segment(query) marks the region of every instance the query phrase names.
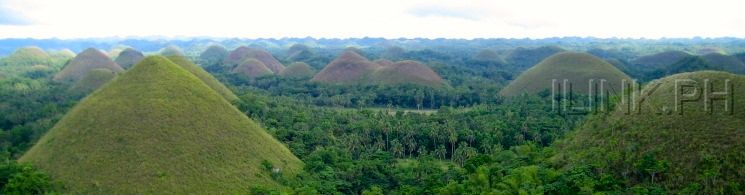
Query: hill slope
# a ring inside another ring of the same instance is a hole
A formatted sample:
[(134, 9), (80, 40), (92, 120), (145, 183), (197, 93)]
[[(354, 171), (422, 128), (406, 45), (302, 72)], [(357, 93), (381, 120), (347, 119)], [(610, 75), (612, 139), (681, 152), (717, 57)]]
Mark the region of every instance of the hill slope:
[(195, 75), (212, 89), (222, 96), (227, 100), (231, 102), (237, 100), (238, 98), (234, 93), (209, 73), (204, 70), (200, 67), (195, 64), (182, 56), (168, 56), (167, 58), (174, 63), (178, 65)]
[(97, 49), (89, 48), (78, 54), (75, 58), (74, 58), (58, 73), (54, 77), (54, 81), (76, 81), (85, 76), (90, 70), (98, 68), (108, 69), (114, 72), (120, 72), (124, 71), (120, 66), (111, 60), (108, 56)]
[(123, 68), (128, 69), (132, 66), (137, 63), (144, 58), (144, 55), (139, 51), (135, 50), (131, 48), (128, 48), (120, 52), (118, 56), (116, 57), (115, 62)]
[(352, 50), (347, 50), (327, 65), (317, 74), (316, 74), (312, 80), (325, 83), (348, 84), (360, 83), (369, 79), (370, 74), (381, 65), (371, 62), (366, 58), (357, 53)]
[(258, 185), (274, 187), (279, 185), (271, 179), (269, 171), (263, 169), (261, 163), (265, 160), (282, 169), (282, 174), (294, 174), (301, 170), (302, 164), (288, 149), (195, 76), (167, 59), (159, 56), (149, 56), (129, 70), (84, 99), (70, 111), (19, 160), (29, 162), (50, 173), (53, 178), (64, 183), (70, 193), (75, 194), (228, 194), (246, 194), (250, 187)]
[(547, 58), (538, 64), (524, 72), (501, 91), (500, 94), (506, 96), (513, 96), (520, 95), (524, 93), (534, 94), (546, 90), (551, 90), (552, 79), (556, 79), (560, 82), (567, 78), (573, 85), (572, 87), (574, 92), (586, 94), (589, 88), (589, 79), (605, 79), (607, 83), (606, 87), (613, 92), (620, 93), (621, 80), (625, 79), (630, 80), (628, 76), (612, 65), (596, 57), (586, 53), (562, 52)]
[(166, 56), (185, 56), (185, 55), (182, 50), (182, 49), (177, 46), (173, 45), (170, 45), (166, 47), (161, 49), (159, 52), (161, 55)]
[[(644, 93), (651, 92), (650, 96), (638, 98), (645, 98), (640, 111), (627, 113), (628, 104), (623, 103), (618, 106), (617, 110), (607, 115), (596, 116), (570, 135), (559, 146), (556, 160), (567, 167), (590, 165), (596, 165), (598, 170), (612, 173), (619, 177), (631, 178), (632, 185), (639, 183), (656, 183), (674, 192), (698, 185), (700, 190), (697, 194), (731, 194), (743, 189), (743, 184), (729, 181), (745, 181), (745, 120), (745, 92), (745, 77), (724, 72), (702, 71), (700, 72), (678, 74), (653, 81), (644, 88)], [(698, 82), (696, 86), (702, 89), (704, 85), (704, 79), (711, 79), (714, 93), (724, 91), (724, 81), (728, 79), (733, 87), (733, 114), (724, 113), (724, 101), (714, 101), (712, 114), (704, 110), (704, 98), (683, 103), (682, 113), (658, 114), (662, 107), (675, 108), (676, 80), (690, 80)], [(661, 166), (656, 170), (646, 166), (652, 160)], [(652, 182), (652, 172), (656, 173)], [(739, 190), (733, 188), (739, 186)]]
[(378, 69), (373, 73), (372, 78), (373, 82), (375, 83), (391, 85), (402, 84), (412, 84), (436, 87), (443, 86), (444, 82), (440, 76), (430, 68), (425, 65), (415, 61), (407, 60), (406, 61), (402, 61), (386, 66), (384, 66)]
[(535, 65), (543, 60), (548, 57), (561, 52), (566, 51), (560, 47), (552, 46), (543, 46), (536, 48), (525, 48), (519, 47), (512, 51), (507, 55), (505, 60), (509, 63), (513, 64), (519, 70), (523, 70)]

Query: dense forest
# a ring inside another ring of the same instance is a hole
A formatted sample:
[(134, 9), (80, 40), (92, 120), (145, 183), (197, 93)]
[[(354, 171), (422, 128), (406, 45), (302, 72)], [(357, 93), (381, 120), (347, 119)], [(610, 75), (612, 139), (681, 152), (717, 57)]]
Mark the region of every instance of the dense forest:
[[(64, 54), (63, 47), (79, 53), (89, 47), (122, 52), (122, 48), (137, 48), (145, 55), (182, 55), (223, 84), (238, 98), (229, 102), (283, 144), (305, 164), (297, 175), (278, 174), (276, 168), (279, 164), (266, 161), (261, 163), (262, 171), (282, 187), (246, 184), (254, 194), (601, 194), (737, 194), (745, 192), (742, 169), (730, 176), (717, 171), (691, 176), (705, 182), (680, 183), (660, 182), (678, 175), (675, 163), (659, 154), (651, 153), (623, 162), (624, 172), (612, 170), (604, 156), (577, 161), (565, 152), (584, 134), (575, 132), (604, 122), (607, 113), (568, 114), (556, 112), (555, 100), (548, 88), (540, 92), (511, 95), (500, 94), (501, 90), (527, 70), (554, 54), (569, 51), (588, 53), (644, 84), (673, 74), (706, 70), (716, 70), (744, 74), (745, 41), (741, 39), (694, 39), (644, 40), (565, 38), (535, 40), (523, 39), (481, 39), (472, 40), (428, 39), (392, 40), (371, 38), (359, 39), (307, 39), (212, 40), (172, 40), (167, 42), (131, 39), (119, 40), (0, 40), (0, 77), (0, 150), (5, 161), (0, 167), (0, 186), (6, 194), (24, 194), (65, 193), (69, 187), (32, 163), (16, 162), (49, 130), (96, 88), (104, 84), (97, 84), (90, 90), (76, 90), (81, 83), (59, 81), (54, 75), (74, 64), (74, 56)], [(278, 73), (248, 76), (234, 70), (237, 65), (230, 65), (221, 60), (229, 55), (226, 51), (216, 60), (202, 54), (208, 47), (218, 44), (230, 51), (241, 46), (264, 49), (282, 65), (304, 62), (315, 72), (321, 71), (341, 53), (351, 50), (370, 60), (386, 59), (391, 61), (414, 60), (429, 67), (443, 79), (442, 85), (356, 83), (352, 84), (332, 84), (314, 81), (308, 77), (286, 77)], [(48, 56), (19, 58), (16, 49), (33, 44), (45, 49)], [(732, 170), (727, 157), (714, 157), (705, 170)], [(168, 53), (160, 49), (170, 45), (183, 51)], [(681, 51), (683, 55), (654, 55), (670, 50)], [(713, 47), (720, 49), (720, 58), (707, 53)], [(620, 104), (620, 94), (612, 94), (611, 104)], [(569, 103), (583, 105), (586, 98), (578, 97)], [(737, 116), (741, 116), (743, 105), (733, 104)], [(120, 53), (110, 51), (107, 56), (113, 61)], [(130, 69), (117, 74), (113, 82), (127, 74)], [(742, 157), (742, 151), (721, 155)], [(617, 121), (613, 128), (626, 128)], [(734, 148), (744, 141), (735, 139)]]

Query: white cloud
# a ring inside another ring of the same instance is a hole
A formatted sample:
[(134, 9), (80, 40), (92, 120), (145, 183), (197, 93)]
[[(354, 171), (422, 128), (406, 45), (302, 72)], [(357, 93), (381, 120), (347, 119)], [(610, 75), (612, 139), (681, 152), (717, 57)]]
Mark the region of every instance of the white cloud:
[[(532, 37), (536, 38), (560, 36), (633, 37), (685, 37), (698, 36), (711, 37), (728, 36), (745, 37), (745, 14), (740, 13), (744, 3), (734, 0), (693, 1), (683, 0), (674, 2), (634, 0), (626, 1), (614, 1), (568, 0), (564, 1), (520, 0), (497, 1), (481, 0), (439, 0), (435, 1), (417, 0), (406, 1), (396, 0), (359, 1), (345, 0), (294, 1), (290, 0), (250, 1), (212, 0), (208, 1), (170, 0), (151, 1), (147, 0), (66, 0), (0, 0), (0, 7), (13, 12), (0, 12), (0, 38), (12, 37), (61, 38), (126, 36), (205, 36), (257, 38), (262, 37), (362, 37), (366, 36), (394, 38), (403, 37), (449, 38)], [(29, 25), (11, 25), (23, 20), (34, 22)]]

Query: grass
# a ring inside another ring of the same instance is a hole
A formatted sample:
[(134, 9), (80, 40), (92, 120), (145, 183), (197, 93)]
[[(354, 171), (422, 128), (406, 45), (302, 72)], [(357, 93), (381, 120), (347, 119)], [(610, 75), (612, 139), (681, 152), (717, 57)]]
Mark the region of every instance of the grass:
[(64, 82), (69, 81), (76, 81), (86, 76), (89, 71), (97, 68), (101, 68), (108, 69), (114, 72), (123, 72), (124, 70), (106, 55), (97, 49), (93, 48), (88, 48), (79, 54), (74, 58), (58, 73), (54, 77), (54, 81), (60, 81)]
[(229, 89), (225, 86), (219, 81), (210, 74), (183, 56), (168, 56), (167, 58), (171, 61), (185, 69), (195, 75), (212, 89), (222, 96), (230, 102), (238, 100), (238, 97)]
[(506, 96), (515, 96), (525, 94), (523, 93), (534, 94), (546, 90), (551, 90), (552, 80), (555, 79), (560, 82), (566, 78), (573, 84), (572, 88), (574, 92), (587, 94), (589, 87), (589, 79), (603, 79), (607, 80), (606, 89), (620, 93), (622, 79), (630, 80), (630, 77), (625, 74), (612, 65), (594, 56), (585, 53), (563, 52), (554, 55), (544, 60), (538, 64), (524, 72), (501, 91), (500, 94)]
[(32, 46), (23, 47), (18, 49), (8, 57), (4, 59), (4, 63), (8, 65), (24, 66), (28, 66), (40, 64), (45, 65), (50, 65), (50, 55), (45, 52), (45, 51), (38, 47)]
[(56, 180), (64, 183), (70, 194), (247, 194), (251, 186), (281, 187), (260, 164), (265, 160), (282, 169), (282, 174), (286, 176), (294, 175), (301, 171), (303, 163), (284, 146), (193, 74), (161, 56), (149, 56), (130, 70), (114, 79), (84, 99), (70, 111), (19, 160), (29, 162), (46, 171)]
[[(599, 166), (599, 170), (612, 173), (619, 177), (628, 178), (635, 183), (650, 182), (634, 166), (646, 155), (655, 155), (658, 160), (666, 161), (669, 165), (669, 169), (658, 176), (656, 183), (674, 192), (684, 189), (690, 184), (701, 184), (703, 194), (721, 193), (720, 189), (727, 189), (739, 185), (728, 181), (745, 181), (745, 124), (745, 93), (745, 77), (724, 72), (703, 71), (699, 72), (678, 74), (650, 82), (644, 90), (649, 92), (654, 86), (658, 86), (645, 101), (641, 108), (641, 112), (626, 114), (625, 103), (620, 104), (616, 110), (608, 115), (598, 115), (594, 117), (577, 130), (569, 135), (567, 139), (558, 144), (560, 153), (555, 159), (568, 167), (592, 164)], [(703, 87), (704, 79), (710, 79), (713, 83), (713, 91), (723, 91), (724, 80), (729, 79), (733, 87), (734, 112), (730, 115), (723, 112), (723, 101), (714, 101), (715, 110), (711, 114), (705, 111), (703, 97), (696, 101), (684, 103), (683, 114), (657, 114), (663, 105), (673, 109), (675, 101), (675, 80), (690, 79), (698, 82), (698, 86)], [(744, 186), (739, 183), (740, 190)]]

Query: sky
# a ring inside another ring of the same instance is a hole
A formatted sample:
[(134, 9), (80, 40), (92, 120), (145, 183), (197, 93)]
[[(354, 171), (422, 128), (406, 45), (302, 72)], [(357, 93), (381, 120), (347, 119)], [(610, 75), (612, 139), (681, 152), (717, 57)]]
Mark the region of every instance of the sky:
[(86, 38), (163, 36), (168, 37), (202, 37), (276, 38), (291, 37), (341, 38), (375, 37), (392, 38), (541, 38), (570, 36), (608, 38), (678, 38), (701, 37), (745, 37), (745, 2), (737, 0), (680, 0), (676, 1), (632, 0), (607, 1), (603, 0), (443, 0), (371, 0), (367, 1), (347, 0), (264, 0), (258, 1), (200, 0), (0, 0), (0, 38)]

